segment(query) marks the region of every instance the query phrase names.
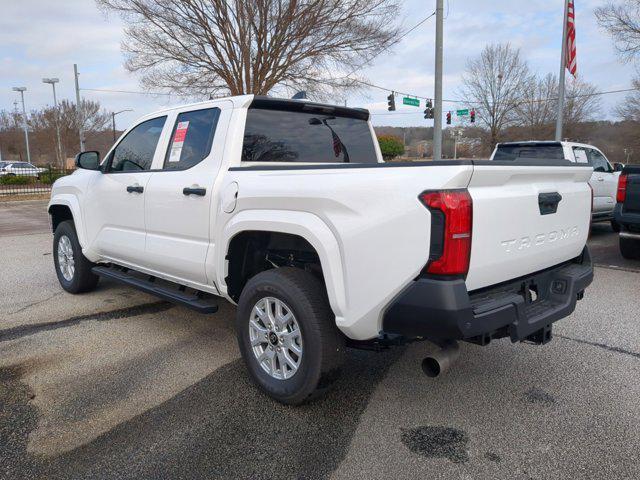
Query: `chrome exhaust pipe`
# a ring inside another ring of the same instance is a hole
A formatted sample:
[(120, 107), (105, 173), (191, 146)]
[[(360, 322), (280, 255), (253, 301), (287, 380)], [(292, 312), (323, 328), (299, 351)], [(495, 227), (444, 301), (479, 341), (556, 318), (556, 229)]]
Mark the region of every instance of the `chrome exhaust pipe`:
[(452, 341), (440, 345), (440, 349), (425, 357), (422, 363), (422, 367), (423, 371), (428, 377), (435, 378), (448, 369), (457, 359), (459, 355), (459, 346), (456, 341)]

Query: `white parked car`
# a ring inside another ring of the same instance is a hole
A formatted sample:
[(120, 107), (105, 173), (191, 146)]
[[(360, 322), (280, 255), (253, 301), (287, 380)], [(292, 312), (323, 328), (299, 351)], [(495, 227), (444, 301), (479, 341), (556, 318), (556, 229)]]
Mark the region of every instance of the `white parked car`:
[(572, 162), (593, 166), (593, 173), (589, 181), (593, 191), (593, 222), (610, 221), (615, 232), (620, 230), (618, 223), (614, 220), (614, 208), (616, 204), (616, 198), (618, 179), (624, 164), (611, 164), (601, 150), (592, 145), (573, 142), (537, 141), (528, 141), (524, 142), (513, 142), (497, 143), (491, 158), (495, 160), (510, 160), (518, 158), (541, 159), (566, 159)]
[(0, 176), (18, 176), (39, 177), (41, 173), (45, 172), (46, 169), (34, 166), (33, 164), (26, 162), (3, 162), (0, 165)]
[(427, 339), (443, 347), (421, 364), (426, 374), (435, 376), (457, 356), (457, 339), (483, 345), (499, 338), (542, 344), (551, 340), (552, 323), (570, 314), (592, 280), (593, 270), (586, 245), (591, 217), (590, 166), (566, 161), (461, 161), (384, 163), (367, 110), (247, 95), (173, 108), (145, 116), (129, 128), (102, 160), (97, 152), (79, 153), (76, 172), (55, 182), (48, 208), (54, 233), (53, 254), (58, 281), (68, 293), (91, 291), (102, 275), (204, 313), (214, 313), (221, 298), (237, 305), (236, 328), (241, 353), (256, 384), (278, 401), (296, 405), (327, 389), (345, 360), (345, 346), (374, 348)]

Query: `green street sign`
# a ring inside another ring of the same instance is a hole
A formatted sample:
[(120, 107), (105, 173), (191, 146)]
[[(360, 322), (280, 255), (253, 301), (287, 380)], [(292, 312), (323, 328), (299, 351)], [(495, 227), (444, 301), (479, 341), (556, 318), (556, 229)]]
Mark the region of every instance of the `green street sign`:
[(456, 110), (457, 116), (464, 116), (469, 115), (469, 109), (460, 109), (462, 110)]
[(420, 100), (416, 98), (404, 97), (403, 98), (403, 103), (404, 105), (408, 105), (418, 107), (420, 106)]

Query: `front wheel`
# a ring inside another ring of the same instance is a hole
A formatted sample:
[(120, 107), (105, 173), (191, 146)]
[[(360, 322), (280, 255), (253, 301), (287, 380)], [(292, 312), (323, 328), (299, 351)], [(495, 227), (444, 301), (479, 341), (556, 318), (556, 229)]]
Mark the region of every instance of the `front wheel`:
[(344, 357), (345, 343), (344, 338), (335, 325), (335, 318), (331, 310), (323, 283), (312, 274), (301, 269), (284, 267), (262, 272), (251, 278), (243, 290), (239, 300), (236, 323), (237, 333), (240, 350), (253, 381), (265, 392), (278, 401), (287, 404), (301, 404), (324, 392), (336, 379)]
[(79, 243), (74, 225), (72, 221), (63, 221), (57, 227), (55, 231), (53, 245), (53, 251), (54, 263), (58, 279), (63, 289), (71, 293), (78, 293), (87, 292), (94, 289), (98, 283), (99, 277), (91, 272), (91, 268), (95, 265), (83, 255), (81, 247)]
[(640, 260), (640, 239), (626, 237), (620, 236), (619, 241), (620, 250), (622, 255), (625, 259)]

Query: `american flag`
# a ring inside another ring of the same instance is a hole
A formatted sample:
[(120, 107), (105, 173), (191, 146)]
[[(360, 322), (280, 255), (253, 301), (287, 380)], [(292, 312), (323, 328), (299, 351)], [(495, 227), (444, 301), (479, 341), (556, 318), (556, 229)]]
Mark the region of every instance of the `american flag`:
[(566, 39), (566, 51), (565, 64), (570, 73), (575, 77), (577, 72), (576, 43), (575, 18), (574, 0), (568, 0), (567, 12)]

